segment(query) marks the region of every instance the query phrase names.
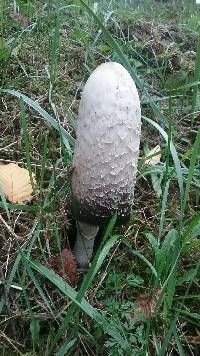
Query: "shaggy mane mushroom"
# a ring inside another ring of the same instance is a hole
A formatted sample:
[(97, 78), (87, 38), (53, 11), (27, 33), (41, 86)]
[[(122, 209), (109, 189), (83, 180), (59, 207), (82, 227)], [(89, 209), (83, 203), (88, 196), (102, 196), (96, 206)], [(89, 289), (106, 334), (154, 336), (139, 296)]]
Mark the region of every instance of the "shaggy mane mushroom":
[(77, 137), (73, 159), (72, 192), (73, 207), (77, 224), (77, 235), (74, 248), (74, 252), (78, 262), (81, 267), (87, 266), (92, 256), (94, 241), (100, 225), (105, 224), (116, 212), (119, 219), (123, 221), (129, 217), (130, 212), (133, 202), (135, 181), (139, 151), (141, 123), (141, 113), (139, 96), (134, 82), (125, 68), (120, 64), (113, 62), (109, 62), (101, 65), (94, 70), (87, 81), (84, 87), (80, 104), (77, 131)]

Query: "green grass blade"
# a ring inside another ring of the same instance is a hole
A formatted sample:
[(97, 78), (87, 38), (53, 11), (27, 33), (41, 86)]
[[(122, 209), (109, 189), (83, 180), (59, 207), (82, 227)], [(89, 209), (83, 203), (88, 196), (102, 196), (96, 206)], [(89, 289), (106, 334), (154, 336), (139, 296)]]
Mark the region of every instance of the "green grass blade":
[[(187, 311), (183, 311), (182, 309), (177, 309), (176, 307), (176, 313), (172, 321), (171, 322), (169, 330), (167, 332), (162, 345), (161, 350), (159, 355), (165, 355), (165, 351), (173, 333), (174, 333), (176, 329), (175, 330), (176, 323), (180, 314), (183, 313), (190, 314), (191, 317), (191, 313)], [(187, 297), (193, 281), (193, 277), (190, 281), (185, 294), (182, 300), (182, 306), (184, 306), (184, 301)], [(193, 276), (196, 276), (200, 268), (200, 261), (198, 261), (198, 263), (196, 265), (195, 272), (194, 270)], [(194, 317), (200, 318), (199, 314), (195, 313)]]
[[(35, 213), (39, 211), (39, 207), (35, 205), (25, 205), (17, 204), (7, 203), (7, 208), (11, 210), (11, 209), (16, 210), (30, 212)], [(5, 204), (4, 206), (3, 202), (0, 202), (0, 206), (1, 208), (5, 208)]]
[[(17, 269), (21, 260), (21, 258), (19, 254), (18, 254), (13, 265), (8, 278), (5, 282), (6, 282), (7, 289), (7, 293), (9, 293), (9, 291), (11, 284), (12, 284), (17, 271)], [(1, 310), (3, 309), (5, 302), (3, 295), (0, 302), (0, 313), (1, 315)]]
[[(170, 150), (174, 163), (178, 181), (180, 193), (181, 199), (182, 201), (183, 195), (183, 178), (180, 161), (178, 157), (178, 155), (176, 149), (174, 145), (171, 140), (170, 145)], [(143, 116), (143, 119), (149, 123), (157, 129), (163, 137), (165, 140), (167, 144), (168, 142), (168, 136), (166, 132), (161, 128), (162, 127), (152, 120), (148, 118)]]
[[(49, 114), (35, 101), (24, 95), (18, 91), (11, 89), (0, 89), (0, 92), (2, 92), (10, 94), (20, 99), (21, 97), (25, 103), (31, 107), (41, 115), (43, 119), (55, 128), (58, 132), (61, 131), (63, 141), (67, 149), (69, 146), (69, 142), (72, 147), (73, 147), (75, 142), (75, 140), (61, 125), (59, 128), (59, 125), (57, 121)], [(69, 153), (71, 154), (71, 150)]]
[(35, 276), (28, 263), (23, 251), (18, 244), (18, 246), (17, 247), (21, 257), (22, 262), (28, 274), (35, 286), (39, 293), (41, 297), (48, 309), (54, 317), (55, 318), (53, 311), (40, 285), (40, 284)]
[(27, 166), (29, 174), (30, 180), (32, 187), (34, 193), (35, 191), (35, 183), (34, 185), (32, 170), (31, 165), (31, 161), (30, 148), (28, 131), (27, 126), (25, 111), (23, 99), (21, 97), (20, 100), (20, 105), (22, 120), (23, 138), (25, 150), (26, 156)]
[(11, 224), (10, 215), (7, 200), (6, 202), (6, 198), (3, 190), (0, 183), (0, 195), (2, 202), (0, 206), (2, 206), (5, 210), (10, 224)]
[(77, 341), (77, 338), (76, 337), (74, 338), (73, 339), (69, 341), (70, 340), (66, 340), (65, 342), (56, 354), (56, 356), (62, 356), (66, 355)]
[(195, 168), (195, 164), (197, 160), (199, 152), (200, 152), (200, 128), (199, 128), (197, 133), (195, 141), (191, 158), (190, 163), (188, 175), (186, 183), (186, 186), (184, 195), (182, 211), (182, 215), (184, 214), (186, 206), (188, 200), (189, 194), (190, 189), (193, 176)]
[(162, 236), (163, 228), (164, 228), (165, 214), (167, 206), (168, 195), (169, 191), (170, 180), (169, 177), (171, 176), (170, 165), (170, 146), (172, 139), (172, 122), (171, 118), (172, 114), (172, 110), (171, 99), (169, 99), (169, 124), (167, 136), (168, 136), (167, 149), (167, 154), (165, 164), (164, 181), (163, 185), (162, 198), (161, 212), (159, 228), (158, 237), (158, 241), (160, 242)]
[(159, 356), (166, 356), (166, 351), (169, 345), (170, 340), (172, 336), (176, 330), (176, 323), (178, 319), (179, 318), (175, 317), (172, 322), (170, 328), (167, 333), (164, 340), (160, 350), (159, 352)]
[(95, 257), (93, 261), (89, 271), (83, 282), (78, 294), (77, 298), (79, 299), (80, 298), (84, 295), (86, 291), (90, 286), (105, 259), (113, 245), (120, 239), (120, 236), (117, 235), (110, 238), (103, 248)]
[[(79, 302), (81, 301), (88, 288), (89, 288), (95, 276), (98, 272), (103, 262), (110, 250), (113, 245), (120, 237), (118, 236), (114, 236), (109, 240), (108, 240), (104, 247), (101, 250), (101, 245), (97, 252), (95, 256), (91, 266), (86, 276), (85, 277), (79, 290), (76, 297)], [(72, 304), (72, 305), (61, 325), (55, 338), (52, 345), (51, 351), (62, 335), (64, 331), (67, 327), (70, 321), (72, 316), (76, 311), (76, 309), (75, 304)], [(109, 223), (103, 238), (103, 241), (106, 241), (114, 226), (117, 218), (116, 213)], [(78, 319), (78, 315), (77, 313), (77, 317)]]
[(70, 109), (65, 109), (66, 115), (69, 122), (72, 126), (72, 127), (75, 131), (77, 128), (77, 122), (74, 117)]
[(176, 330), (176, 329), (175, 327), (173, 333), (176, 343), (179, 354), (179, 356), (185, 356), (185, 353), (181, 344), (181, 341), (178, 334)]
[[(51, 347), (49, 351), (49, 356), (52, 356), (50, 355), (54, 354), (54, 348), (58, 343), (58, 342), (62, 336), (65, 331), (66, 331), (68, 327), (70, 322), (71, 322), (72, 318), (74, 319), (75, 313), (77, 309), (77, 308), (76, 304), (73, 304), (71, 308), (69, 310), (66, 315), (63, 319), (61, 324), (58, 330), (56, 335), (51, 344)], [(63, 344), (61, 347), (62, 348)]]
[[(194, 82), (198, 82), (200, 78), (200, 32), (199, 30), (198, 41), (196, 55), (195, 69), (194, 74)], [(198, 90), (198, 86), (195, 86), (193, 90), (192, 107), (192, 119), (191, 126), (193, 125), (194, 121), (195, 118), (194, 113), (196, 109), (197, 101)]]
[(40, 193), (40, 198), (42, 201), (42, 194), (44, 183), (45, 167), (47, 159), (48, 143), (48, 138), (49, 137), (45, 136), (45, 140), (43, 148), (43, 152), (41, 164), (40, 179), (39, 189)]
[(147, 100), (150, 105), (152, 110), (163, 123), (167, 124), (167, 120), (164, 116), (159, 108), (153, 100), (152, 100), (144, 86), (143, 82), (140, 80), (136, 72), (131, 65), (128, 59), (123, 52), (120, 46), (117, 42), (112, 36), (111, 34), (104, 25), (102, 21), (99, 18), (83, 0), (79, 0), (88, 13), (94, 20), (101, 29), (108, 43), (113, 49), (117, 55), (120, 61), (123, 65), (129, 72), (135, 82), (137, 86), (145, 95)]
[(80, 301), (77, 297), (78, 293), (67, 283), (63, 281), (61, 277), (60, 277), (51, 270), (37, 262), (38, 261), (33, 261), (27, 260), (31, 267), (48, 279), (66, 296), (68, 297), (81, 309), (90, 317), (98, 323), (106, 333), (113, 336), (117, 341), (120, 340), (123, 342), (124, 347), (128, 347), (126, 339), (120, 334), (118, 328), (111, 324), (109, 320), (105, 316), (99, 312), (88, 303), (84, 298)]
[(192, 219), (188, 226), (187, 226), (183, 232), (182, 237), (183, 244), (187, 243), (187, 241), (189, 238), (191, 234), (195, 228), (200, 222), (200, 213), (197, 213)]
[(102, 318), (101, 314), (96, 311), (84, 298), (80, 302), (77, 298), (77, 294), (78, 294), (71, 286), (55, 273), (51, 270), (41, 264), (37, 261), (26, 260), (28, 261), (31, 267), (51, 281), (64, 295), (68, 297), (80, 308), (89, 316), (96, 321), (101, 323), (102, 322)]
[(145, 264), (147, 264), (150, 268), (154, 276), (157, 277), (157, 272), (155, 268), (148, 259), (144, 256), (138, 251), (133, 251), (133, 254), (145, 262)]
[(167, 202), (169, 190), (170, 180), (166, 181), (164, 188), (162, 199), (161, 213), (160, 220), (158, 236), (158, 241), (160, 242), (162, 235), (164, 224), (165, 213), (166, 211), (167, 206)]

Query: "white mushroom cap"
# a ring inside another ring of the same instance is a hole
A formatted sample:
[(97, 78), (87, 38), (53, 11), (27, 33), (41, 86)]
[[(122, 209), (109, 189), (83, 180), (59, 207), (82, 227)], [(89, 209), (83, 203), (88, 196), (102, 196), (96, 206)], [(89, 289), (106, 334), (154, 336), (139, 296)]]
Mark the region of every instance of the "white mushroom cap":
[(139, 96), (134, 82), (125, 68), (117, 63), (111, 62), (102, 64), (92, 73), (84, 87), (80, 104), (76, 141), (73, 164), (74, 168), (72, 178), (72, 190), (76, 219), (90, 224), (99, 225), (112, 217), (115, 212), (122, 218), (128, 216), (133, 202), (134, 188), (140, 140), (141, 120), (141, 113)]

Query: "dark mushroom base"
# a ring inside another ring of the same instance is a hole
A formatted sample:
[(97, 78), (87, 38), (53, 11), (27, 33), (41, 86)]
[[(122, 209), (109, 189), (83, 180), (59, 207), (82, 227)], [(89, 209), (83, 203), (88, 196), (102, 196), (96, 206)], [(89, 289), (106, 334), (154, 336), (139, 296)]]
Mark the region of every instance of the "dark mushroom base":
[[(93, 211), (89, 205), (85, 204), (83, 209), (73, 198), (73, 204), (72, 208), (75, 218), (77, 222), (77, 233), (75, 242), (74, 247), (74, 253), (76, 257), (78, 263), (81, 268), (87, 268), (92, 258), (92, 257), (99, 246), (101, 238), (103, 235), (103, 231), (105, 227), (110, 221), (113, 216), (117, 213), (117, 220), (116, 224), (123, 224), (129, 220), (131, 207), (130, 205), (128, 210), (126, 203), (126, 214), (122, 213), (121, 209), (118, 210), (102, 208), (102, 206), (98, 206), (99, 210), (97, 208), (97, 204), (94, 210), (94, 214)], [(80, 229), (81, 222), (86, 227), (86, 231)], [(95, 225), (97, 228), (94, 235)]]
[(92, 207), (86, 202), (79, 204), (75, 198), (73, 196), (72, 203), (72, 212), (75, 219), (81, 222), (96, 226), (103, 226), (109, 223), (112, 217), (117, 213), (117, 225), (124, 224), (128, 221), (130, 217), (130, 213), (132, 206), (132, 204), (128, 205), (127, 203), (125, 204), (118, 205), (118, 209), (110, 209), (106, 207), (104, 207), (98, 204), (98, 203), (93, 205)]

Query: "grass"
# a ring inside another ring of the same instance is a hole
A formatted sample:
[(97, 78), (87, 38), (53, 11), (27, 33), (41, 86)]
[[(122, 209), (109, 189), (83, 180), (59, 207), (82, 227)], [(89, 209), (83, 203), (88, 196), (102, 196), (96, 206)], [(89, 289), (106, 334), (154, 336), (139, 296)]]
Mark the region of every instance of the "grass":
[[(133, 6), (129, 2), (115, 1), (107, 2), (65, 1), (59, 3), (52, 1), (16, 1), (12, 6), (5, 0), (1, 0), (0, 87), (1, 163), (15, 162), (27, 168), (33, 185), (33, 172), (38, 183), (34, 191), (34, 199), (26, 205), (8, 203), (1, 188), (0, 193), (0, 325), (1, 355), (17, 354), (22, 355), (114, 355), (198, 355), (199, 335), (199, 289), (200, 225), (199, 202), (200, 175), (199, 164), (200, 151), (199, 106), (199, 14), (195, 4), (190, 1), (171, 1), (167, 3), (144, 1)], [(139, 169), (135, 191), (135, 202), (129, 223), (120, 227), (116, 226), (116, 217), (113, 217), (102, 235), (102, 241), (87, 273), (80, 272), (77, 286), (73, 288), (68, 282), (49, 268), (47, 263), (50, 257), (59, 254), (74, 238), (74, 221), (71, 213), (70, 176), (80, 93), (88, 76), (97, 65), (108, 60), (118, 61), (129, 71), (138, 87), (142, 104), (143, 120)], [(158, 143), (161, 147), (162, 161), (155, 166), (145, 165), (145, 145), (152, 149)], [(16, 12), (22, 17), (14, 18), (9, 15), (10, 10)], [(149, 315), (146, 319), (140, 314), (141, 310)], [(28, 26), (22, 27), (22, 20), (28, 21)]]

